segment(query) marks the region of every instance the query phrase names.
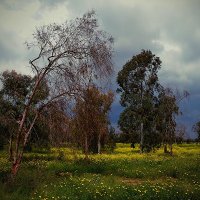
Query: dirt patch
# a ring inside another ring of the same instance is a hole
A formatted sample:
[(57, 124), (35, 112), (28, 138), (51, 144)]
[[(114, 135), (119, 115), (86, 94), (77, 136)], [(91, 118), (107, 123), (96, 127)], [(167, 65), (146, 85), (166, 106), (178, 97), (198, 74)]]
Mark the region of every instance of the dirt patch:
[(72, 177), (72, 173), (68, 172), (57, 172), (56, 174), (57, 176), (66, 177)]
[(146, 183), (149, 184), (154, 184), (166, 182), (176, 182), (177, 179), (169, 177), (166, 180), (166, 177), (160, 177), (162, 178), (155, 179), (151, 180), (153, 179), (145, 179), (147, 180), (142, 179), (126, 178), (121, 178), (120, 181), (121, 182), (125, 184), (132, 185), (137, 185)]
[(139, 179), (135, 179), (125, 178), (126, 179), (121, 179), (122, 182), (126, 184), (133, 185), (138, 185), (144, 183), (144, 180)]

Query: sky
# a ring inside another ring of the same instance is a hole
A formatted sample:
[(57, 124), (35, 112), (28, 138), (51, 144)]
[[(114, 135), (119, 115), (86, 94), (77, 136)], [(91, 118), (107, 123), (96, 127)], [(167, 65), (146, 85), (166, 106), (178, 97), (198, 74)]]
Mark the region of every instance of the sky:
[[(186, 125), (187, 131), (187, 137), (195, 138), (195, 133), (192, 132), (192, 125), (200, 120), (200, 90), (199, 86), (200, 68), (200, 4), (199, 0), (135, 0), (16, 0), (0, 0), (0, 72), (13, 69), (20, 73), (29, 74), (31, 73), (28, 62), (32, 57), (32, 53), (28, 51), (24, 43), (32, 40), (32, 35), (37, 27), (51, 23), (61, 23), (81, 16), (92, 9), (96, 11), (97, 16), (100, 27), (114, 37), (114, 54), (113, 58), (115, 71), (115, 74), (112, 79), (113, 89), (117, 89), (117, 85), (115, 81), (118, 71), (122, 69), (123, 65), (135, 55), (140, 53), (142, 49), (146, 49), (150, 50), (157, 56), (159, 56), (162, 62), (162, 67), (159, 73), (159, 81), (166, 87), (177, 88), (181, 91), (186, 89), (190, 94), (189, 98), (184, 100), (180, 105), (183, 115), (178, 118), (177, 123)], [(117, 122), (119, 115), (122, 110), (119, 103), (119, 96), (116, 95), (111, 112), (111, 121), (113, 126), (117, 128)]]

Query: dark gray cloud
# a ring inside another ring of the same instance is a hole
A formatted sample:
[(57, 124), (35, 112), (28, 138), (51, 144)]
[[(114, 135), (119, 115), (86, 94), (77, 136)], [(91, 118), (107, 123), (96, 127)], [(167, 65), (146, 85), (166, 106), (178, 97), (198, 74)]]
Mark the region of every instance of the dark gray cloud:
[[(30, 39), (35, 27), (45, 24), (55, 22), (63, 22), (67, 19), (71, 19), (82, 16), (82, 14), (92, 9), (95, 9), (98, 17), (100, 26), (114, 37), (115, 41), (115, 51), (114, 55), (115, 71), (115, 75), (112, 79), (113, 83), (112, 87), (115, 91), (117, 87), (115, 81), (117, 73), (128, 60), (134, 55), (140, 53), (141, 49), (149, 49), (162, 59), (162, 68), (159, 73), (160, 81), (166, 86), (174, 88), (187, 89), (191, 94), (191, 102), (189, 105), (190, 115), (188, 111), (181, 120), (188, 126), (188, 130), (191, 130), (192, 123), (194, 123), (200, 110), (200, 91), (199, 87), (200, 67), (200, 25), (199, 21), (200, 17), (200, 4), (199, 0), (153, 0), (149, 1), (143, 0), (75, 0), (28, 0), (22, 0), (18, 1), (12, 0), (0, 0), (0, 7), (1, 16), (0, 21), (1, 30), (0, 37), (0, 67), (6, 64), (9, 59), (8, 69), (10, 65), (16, 65), (16, 69), (27, 72), (26, 68), (20, 68), (33, 53), (28, 53), (22, 48), (21, 44), (26, 40)], [(117, 119), (121, 109), (118, 102), (118, 97), (113, 104), (112, 121), (116, 126)], [(188, 107), (184, 101), (182, 108)]]

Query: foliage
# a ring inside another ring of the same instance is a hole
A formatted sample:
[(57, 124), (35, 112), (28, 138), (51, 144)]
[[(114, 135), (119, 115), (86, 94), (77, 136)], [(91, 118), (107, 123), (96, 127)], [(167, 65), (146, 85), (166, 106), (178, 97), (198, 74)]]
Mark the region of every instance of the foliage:
[(6, 97), (5, 98), (17, 105), (22, 105), (20, 104), (24, 103), (25, 99), (29, 92), (32, 80), (32, 79), (30, 76), (19, 74), (13, 70), (14, 71), (8, 72), (10, 71), (5, 71), (3, 72), (1, 77), (1, 81), (3, 85), (2, 94), (6, 95)]
[[(12, 146), (12, 142), (17, 139), (16, 138), (17, 133), (18, 129), (18, 124), (21, 117), (21, 113), (25, 104), (26, 99), (32, 89), (34, 80), (31, 76), (23, 75), (19, 73), (18, 73), (13, 70), (14, 71), (4, 71), (1, 76), (1, 81), (3, 85), (3, 86), (0, 92), (1, 93), (0, 100), (0, 111), (1, 133), (1, 137), (3, 134), (3, 136), (6, 140), (6, 144), (7, 144), (9, 140), (10, 145), (10, 149)], [(43, 79), (43, 81), (39, 88), (38, 89), (33, 101), (32, 106), (31, 104), (30, 110), (33, 110), (37, 103), (38, 102), (42, 100), (47, 98), (49, 90), (47, 85), (45, 81)], [(37, 140), (35, 140), (36, 143), (40, 141), (41, 144), (43, 144), (40, 139), (44, 136), (42, 131), (37, 130), (37, 138), (41, 138)], [(32, 122), (33, 115), (34, 114), (30, 113), (26, 121), (26, 125), (27, 127), (31, 120)], [(30, 142), (26, 145), (30, 146)]]
[(113, 101), (113, 94), (112, 92), (108, 92), (107, 94), (100, 92), (98, 88), (94, 86), (92, 86), (88, 88), (83, 92), (83, 96), (77, 100), (74, 110), (73, 127), (72, 131), (73, 130), (76, 141), (84, 150), (86, 154), (90, 151), (96, 153), (100, 153), (100, 146), (98, 145), (103, 145), (105, 142), (106, 138), (108, 135), (108, 123), (109, 125), (108, 117), (108, 113), (110, 109), (112, 101)]
[[(171, 146), (172, 147), (172, 145), (175, 140), (176, 123), (175, 116), (179, 114), (179, 108), (176, 101), (177, 100), (175, 95), (173, 91), (171, 89), (167, 88), (168, 89), (164, 89), (159, 95), (159, 100), (158, 119), (158, 125), (160, 130), (162, 134), (162, 140), (163, 144), (170, 144)], [(165, 152), (167, 152), (166, 145), (165, 147)], [(172, 148), (171, 149), (171, 155), (172, 153)]]
[[(199, 163), (199, 145), (193, 144), (187, 144), (175, 145), (174, 150), (174, 156), (172, 157), (165, 154), (160, 150), (154, 153), (143, 154), (139, 154), (139, 149), (137, 144), (135, 149), (130, 148), (130, 144), (118, 144), (113, 153), (107, 153), (99, 155), (90, 155), (89, 161), (83, 160), (84, 156), (80, 151), (67, 148), (53, 148), (51, 152), (41, 153), (25, 153), (24, 157), (25, 161), (22, 166), (13, 183), (8, 183), (3, 180), (3, 174), (8, 173), (9, 169), (9, 163), (6, 159), (6, 154), (1, 151), (0, 162), (0, 171), (1, 175), (0, 186), (0, 196), (4, 199), (14, 200), (33, 199), (114, 199), (138, 199), (142, 200), (149, 199), (159, 199), (163, 200), (176, 199), (199, 199), (200, 186), (199, 182), (200, 178)], [(60, 150), (63, 152), (65, 159), (58, 159)]]
[(0, 92), (0, 120), (1, 138), (5, 141), (3, 142), (7, 144), (10, 139), (15, 135), (17, 128), (17, 120), (19, 119), (21, 110), (26, 96), (28, 94), (29, 88), (31, 84), (31, 77), (29, 76), (18, 74), (18, 73), (14, 71), (8, 72), (10, 71), (4, 71), (1, 75), (0, 80), (2, 84), (2, 88)]
[(158, 103), (158, 94), (162, 88), (158, 81), (157, 73), (161, 66), (161, 62), (159, 58), (154, 55), (151, 51), (147, 51), (143, 50), (139, 55), (133, 56), (131, 60), (124, 65), (122, 70), (118, 73), (117, 82), (119, 85), (118, 93), (119, 91), (121, 94), (121, 98), (120, 102), (123, 107), (125, 107), (124, 111), (120, 114), (119, 125), (122, 131), (126, 133), (131, 134), (133, 142), (140, 140), (141, 150), (142, 152), (144, 149), (150, 150), (160, 143), (157, 136), (158, 136), (156, 128), (156, 115), (157, 111), (156, 107)]
[[(168, 143), (170, 147), (170, 153), (172, 156), (172, 145), (177, 139), (180, 140), (183, 135), (185, 131), (185, 130), (184, 126), (180, 127), (176, 127), (176, 116), (182, 114), (179, 108), (179, 104), (183, 99), (188, 97), (189, 95), (188, 91), (179, 92), (179, 90), (174, 91), (170, 88), (166, 88), (162, 90), (159, 95), (158, 114), (157, 120), (159, 128), (162, 134), (162, 142), (164, 145), (164, 150), (167, 154), (168, 153), (167, 146)], [(179, 139), (176, 135), (176, 131), (178, 135), (179, 133)]]

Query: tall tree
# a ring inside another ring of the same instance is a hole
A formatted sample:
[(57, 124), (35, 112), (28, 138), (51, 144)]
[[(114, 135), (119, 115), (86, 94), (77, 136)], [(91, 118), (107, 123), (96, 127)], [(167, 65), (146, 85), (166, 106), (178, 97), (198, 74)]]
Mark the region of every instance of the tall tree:
[(108, 134), (108, 127), (109, 123), (108, 118), (108, 111), (110, 110), (111, 104), (113, 100), (113, 93), (109, 92), (105, 94), (100, 92), (98, 88), (94, 86), (92, 86), (85, 90), (85, 91), (83, 96), (77, 100), (77, 102), (74, 109), (74, 129), (75, 135), (77, 138), (77, 142), (83, 147), (85, 155), (87, 156), (89, 151), (91, 151), (95, 153), (100, 153), (101, 149), (101, 145), (105, 139), (105, 138)]
[[(61, 99), (67, 99), (79, 93), (81, 85), (85, 75), (89, 73), (95, 78), (106, 76), (108, 74), (112, 71), (112, 63), (111, 59), (112, 55), (112, 46), (113, 40), (111, 36), (99, 29), (94, 11), (92, 11), (85, 14), (81, 17), (69, 22), (67, 21), (60, 25), (56, 24), (52, 24), (38, 28), (34, 34), (34, 41), (30, 43), (27, 43), (28, 48), (34, 48), (35, 51), (38, 51), (38, 55), (29, 62), (34, 74), (35, 80), (33, 84), (33, 88), (26, 96), (20, 118), (18, 131), (15, 140), (15, 145), (12, 164), (12, 174), (15, 175), (19, 168), (23, 155), (24, 149), (31, 131), (41, 111), (47, 106)], [(34, 117), (28, 126), (26, 126), (27, 116), (30, 111), (38, 90), (44, 80), (46, 81), (49, 89), (49, 96), (45, 99), (37, 103), (32, 113), (34, 113)]]
[(120, 127), (122, 130), (125, 129), (129, 132), (136, 133), (136, 138), (139, 133), (140, 141), (140, 150), (142, 153), (145, 146), (148, 148), (150, 142), (149, 137), (153, 138), (153, 136), (148, 136), (149, 133), (153, 134), (155, 131), (154, 123), (149, 122), (154, 120), (154, 109), (157, 102), (157, 98), (159, 91), (161, 87), (158, 81), (157, 73), (161, 66), (161, 62), (159, 58), (154, 55), (151, 51), (147, 50), (143, 50), (139, 55), (133, 56), (131, 60), (124, 65), (122, 70), (118, 73), (117, 82), (119, 86), (118, 92), (121, 92), (121, 98), (120, 103), (125, 109), (121, 114), (119, 122)]
[(162, 134), (162, 142), (164, 146), (164, 152), (166, 153), (168, 152), (167, 148), (167, 144), (169, 145), (170, 149), (169, 153), (172, 155), (173, 154), (172, 150), (172, 146), (175, 141), (176, 135), (176, 116), (180, 115), (182, 114), (179, 107), (179, 103), (190, 95), (187, 91), (180, 92), (177, 90), (175, 91), (170, 88), (163, 88), (159, 95), (158, 113), (158, 117), (159, 127)]
[(159, 99), (159, 120), (158, 120), (161, 133), (162, 133), (162, 142), (164, 146), (164, 152), (167, 153), (167, 144), (169, 144), (170, 148), (170, 153), (172, 156), (172, 145), (175, 138), (176, 120), (176, 115), (180, 114), (179, 113), (179, 108), (176, 102), (176, 97), (172, 90), (173, 89), (166, 88), (168, 89), (164, 89), (160, 94)]

